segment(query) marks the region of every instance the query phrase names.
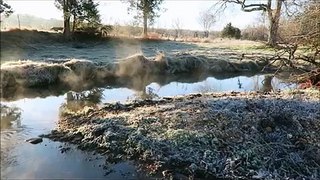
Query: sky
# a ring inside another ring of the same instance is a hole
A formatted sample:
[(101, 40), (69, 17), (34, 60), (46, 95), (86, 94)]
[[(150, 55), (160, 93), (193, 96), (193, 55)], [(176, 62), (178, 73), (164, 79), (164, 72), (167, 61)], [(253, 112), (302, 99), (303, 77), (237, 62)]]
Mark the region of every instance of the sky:
[[(160, 16), (156, 21), (154, 25), (155, 28), (173, 28), (173, 23), (177, 18), (181, 23), (183, 29), (202, 30), (201, 26), (199, 23), (198, 19), (200, 12), (209, 8), (215, 4), (216, 0), (165, 0), (161, 6), (163, 9)], [(6, 0), (4, 1), (11, 5), (16, 15), (17, 14), (28, 14), (48, 19), (52, 18), (57, 19), (62, 19), (62, 12), (54, 6), (54, 0)], [(96, 0), (100, 4), (98, 8), (101, 15), (102, 23), (107, 24), (111, 24), (118, 23), (124, 25), (133, 23), (133, 15), (127, 13), (127, 5), (119, 0)], [(255, 12), (252, 13), (242, 12), (238, 6), (230, 5), (226, 10), (217, 20), (211, 30), (221, 30), (226, 24), (230, 22), (235, 26), (242, 29), (248, 25), (256, 22), (260, 14)]]

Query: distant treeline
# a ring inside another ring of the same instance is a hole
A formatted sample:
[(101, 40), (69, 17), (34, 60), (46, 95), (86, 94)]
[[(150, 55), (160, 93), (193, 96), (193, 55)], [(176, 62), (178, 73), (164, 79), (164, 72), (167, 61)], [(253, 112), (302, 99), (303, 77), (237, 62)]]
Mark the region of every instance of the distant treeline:
[[(63, 22), (62, 20), (52, 19), (46, 19), (29, 15), (23, 14), (12, 14), (11, 16), (4, 18), (0, 18), (2, 19), (1, 26), (1, 30), (7, 30), (16, 28), (27, 29), (50, 30), (53, 27), (61, 27), (63, 26)], [(20, 28), (19, 26), (20, 24)]]
[[(15, 15), (17, 14), (13, 14), (6, 18), (2, 18), (1, 26), (1, 30), (8, 30), (17, 28), (26, 29), (49, 30), (50, 30), (54, 27), (63, 27), (63, 20), (53, 19), (46, 19), (29, 15), (23, 14)], [(120, 25), (113, 25), (113, 31), (109, 34), (112, 36), (140, 36), (144, 28), (138, 26)], [(169, 36), (175, 36), (176, 30), (172, 29), (156, 28), (150, 28), (150, 32), (156, 33), (164, 37)], [(185, 30), (181, 30), (181, 36), (185, 36), (192, 37), (196, 35), (199, 37), (204, 37), (204, 31)], [(210, 32), (210, 37), (216, 36), (220, 32)], [(20, 28), (19, 26), (20, 23)]]
[[(14, 14), (6, 18), (2, 18), (1, 26), (1, 30), (7, 30), (12, 29), (19, 28), (19, 20), (20, 22), (20, 29), (52, 30), (53, 27), (63, 27), (63, 21), (56, 19), (46, 19), (29, 15), (23, 14), (18, 15)], [(175, 29), (154, 28), (150, 28), (150, 32), (151, 36), (157, 36), (154, 38), (181, 38), (188, 37), (205, 38), (205, 32), (203, 31), (188, 30), (184, 29), (180, 30), (179, 37), (175, 37), (177, 33)], [(267, 39), (267, 28), (261, 25), (259, 26), (249, 26), (241, 31), (241, 39), (258, 40), (262, 40), (262, 41)], [(138, 26), (125, 25), (121, 25), (115, 24), (117, 25), (112, 25), (113, 30), (107, 34), (110, 36), (139, 36), (143, 33), (143, 28)], [(210, 31), (209, 38), (217, 38), (221, 37), (222, 32), (216, 31)]]

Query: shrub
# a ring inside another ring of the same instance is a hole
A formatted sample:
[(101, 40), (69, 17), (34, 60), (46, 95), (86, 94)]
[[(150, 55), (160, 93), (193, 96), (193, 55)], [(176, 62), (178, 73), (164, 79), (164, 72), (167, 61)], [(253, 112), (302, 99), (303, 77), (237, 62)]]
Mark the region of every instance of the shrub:
[(252, 25), (253, 26), (248, 26), (243, 30), (241, 34), (242, 34), (242, 39), (257, 41), (267, 41), (268, 35), (268, 30), (266, 26), (260, 25), (256, 26)]
[(241, 33), (240, 29), (232, 26), (231, 23), (228, 23), (224, 28), (222, 32), (222, 37), (233, 38), (240, 39), (241, 37)]

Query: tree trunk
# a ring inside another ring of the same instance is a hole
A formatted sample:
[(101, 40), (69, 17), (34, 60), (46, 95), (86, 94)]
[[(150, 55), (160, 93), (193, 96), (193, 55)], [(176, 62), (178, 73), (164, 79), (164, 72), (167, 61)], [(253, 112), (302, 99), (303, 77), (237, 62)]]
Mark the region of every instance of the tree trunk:
[(66, 38), (69, 38), (70, 36), (70, 17), (65, 17), (64, 20), (64, 29), (63, 33)]
[(268, 39), (268, 43), (266, 43), (272, 47), (275, 47), (277, 44), (278, 36), (279, 22), (281, 14), (281, 11), (283, 0), (277, 0), (276, 3), (276, 7), (275, 11), (272, 10), (271, 5), (271, 0), (269, 0), (268, 3), (268, 10), (269, 28)]
[(64, 23), (64, 29), (63, 31), (64, 37), (69, 38), (70, 38), (70, 15), (68, 5), (68, 0), (63, 0), (63, 7)]
[(143, 37), (146, 38), (148, 37), (147, 29), (148, 27), (147, 28), (148, 24), (148, 17), (146, 12), (144, 12), (143, 15)]
[(72, 33), (76, 32), (75, 31), (76, 25), (76, 17), (77, 16), (73, 15), (73, 20)]
[(276, 21), (276, 22), (272, 20), (270, 20), (268, 36), (268, 40), (267, 44), (271, 46), (271, 47), (275, 47), (277, 44), (278, 29), (279, 25), (279, 21)]

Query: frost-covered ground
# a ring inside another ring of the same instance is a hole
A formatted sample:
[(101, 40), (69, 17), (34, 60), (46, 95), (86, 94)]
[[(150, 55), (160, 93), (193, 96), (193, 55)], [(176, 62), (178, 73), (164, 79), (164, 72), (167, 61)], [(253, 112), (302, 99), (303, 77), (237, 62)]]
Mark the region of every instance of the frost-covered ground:
[(125, 104), (106, 104), (98, 108), (86, 107), (80, 111), (72, 111), (67, 104), (60, 109), (61, 118), (57, 129), (50, 134), (43, 136), (54, 140), (71, 142), (86, 150), (95, 150), (106, 155), (110, 159), (132, 159), (142, 162), (150, 172), (159, 173), (166, 177), (172, 176), (210, 178), (218, 177), (225, 178), (274, 179), (297, 178), (320, 179), (320, 138), (319, 134), (320, 126), (320, 91), (291, 91), (286, 92), (266, 94), (250, 93), (222, 93), (194, 94), (185, 96), (164, 98), (157, 100), (150, 100), (129, 102)]
[[(106, 63), (104, 65), (87, 60), (74, 60), (58, 62), (21, 61), (7, 62), (1, 66), (1, 79), (0, 86), (4, 92), (3, 96), (7, 97), (12, 92), (18, 92), (18, 90), (32, 88), (38, 87), (43, 88), (48, 88), (48, 86), (57, 85), (63, 86), (72, 89), (78, 88), (82, 89), (91, 86), (102, 84), (113, 86), (121, 85), (126, 86), (130, 85), (134, 87), (142, 82), (146, 82), (145, 86), (154, 82), (160, 82), (165, 83), (171, 78), (177, 79), (184, 76), (203, 77), (213, 75), (222, 77), (226, 75), (242, 74), (253, 74), (258, 73), (275, 72), (274, 68), (265, 69), (268, 62), (262, 59), (244, 60), (238, 61), (220, 58), (218, 59), (212, 57), (208, 57), (204, 55), (180, 54), (176, 54), (171, 56), (167, 56), (160, 52), (157, 56), (151, 58), (147, 58), (141, 54), (137, 54), (120, 60), (116, 62)], [(230, 57), (226, 55), (224, 57)]]
[[(267, 95), (253, 93), (201, 94), (155, 100), (136, 101), (124, 104), (106, 104), (101, 107), (92, 107), (86, 103), (80, 112), (68, 101), (61, 106), (60, 111), (59, 127), (46, 137), (56, 140), (74, 143), (82, 149), (98, 151), (110, 160), (130, 158), (139, 162), (152, 172), (161, 174), (166, 177), (175, 176), (186, 178), (190, 176), (212, 178), (212, 177), (281, 179), (288, 177), (296, 178), (319, 179), (320, 156), (319, 147), (319, 91), (312, 93), (279, 93)], [(30, 36), (13, 37), (22, 41), (9, 40), (8, 36), (1, 36), (1, 64), (6, 61), (29, 60), (31, 61), (12, 62), (1, 67), (1, 86), (16, 87), (15, 83), (33, 87), (38, 85), (44, 87), (35, 97), (43, 96), (46, 91), (52, 96), (51, 89), (45, 85), (51, 84), (64, 92), (73, 88), (57, 86), (54, 82), (65, 80), (69, 83), (84, 86), (84, 80), (91, 82), (98, 77), (96, 73), (104, 75), (102, 79), (111, 81), (110, 84), (115, 84), (109, 76), (115, 60), (124, 58), (140, 52), (144, 55), (130, 61), (124, 61), (124, 66), (119, 66), (115, 72), (130, 72), (128, 78), (115, 85), (133, 88), (143, 79), (141, 90), (153, 82), (168, 83), (179, 78), (174, 75), (180, 72), (187, 72), (189, 76), (194, 76), (188, 70), (192, 71), (198, 67), (204, 67), (223, 76), (228, 71), (247, 72), (257, 68), (257, 62), (272, 54), (270, 50), (265, 50), (260, 43), (244, 41), (219, 40), (209, 43), (188, 43), (168, 41), (149, 41), (121, 40), (77, 42), (70, 43), (48, 40), (46, 33), (32, 32)], [(150, 65), (154, 63), (154, 57), (159, 51), (163, 51), (170, 61), (160, 61), (165, 64), (167, 76), (150, 76), (144, 63)], [(37, 91), (34, 89), (15, 88), (4, 92), (23, 93)], [(143, 72), (141, 76), (136, 76), (137, 72)], [(59, 63), (52, 63), (52, 61), (63, 61)], [(200, 73), (196, 78), (203, 77)], [(46, 104), (46, 108), (53, 105)], [(137, 68), (131, 67), (138, 64)], [(10, 76), (4, 76), (6, 72)]]
[[(157, 40), (153, 41), (145, 41), (130, 39), (112, 39), (104, 41), (85, 41), (81, 42), (77, 41), (71, 42), (64, 42), (58, 39), (55, 34), (35, 32), (25, 32), (14, 32), (5, 34), (1, 34), (1, 46), (3, 47), (1, 50), (1, 64), (7, 61), (28, 60), (36, 61), (57, 60), (66, 60), (75, 59), (88, 60), (101, 63), (109, 63), (122, 58), (138, 53), (142, 53), (148, 57), (156, 55), (158, 51), (163, 51), (168, 55), (186, 53), (194, 55), (203, 55), (207, 57), (215, 57), (219, 59), (230, 58), (234, 58), (239, 59), (240, 55), (244, 52), (243, 49), (249, 48), (252, 53), (253, 48), (262, 47), (261, 43), (249, 41), (223, 40), (218, 39), (211, 43), (196, 43), (186, 42), (164, 41)], [(255, 51), (256, 54), (264, 52), (262, 51)], [(237, 51), (237, 47), (241, 49), (241, 52)]]

